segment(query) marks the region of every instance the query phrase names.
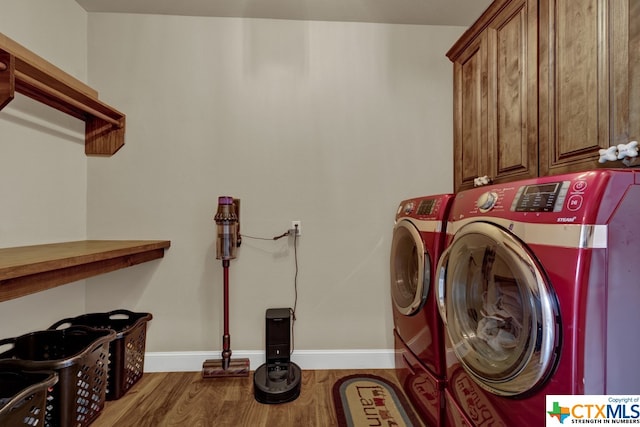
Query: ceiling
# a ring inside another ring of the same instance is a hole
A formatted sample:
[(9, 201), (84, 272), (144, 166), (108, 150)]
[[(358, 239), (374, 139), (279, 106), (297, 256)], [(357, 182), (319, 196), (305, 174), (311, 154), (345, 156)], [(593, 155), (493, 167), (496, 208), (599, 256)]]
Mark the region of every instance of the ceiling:
[(366, 22), (400, 24), (470, 26), (490, 4), (492, 0), (76, 0), (87, 12), (102, 12), (200, 16), (283, 19), (329, 21)]

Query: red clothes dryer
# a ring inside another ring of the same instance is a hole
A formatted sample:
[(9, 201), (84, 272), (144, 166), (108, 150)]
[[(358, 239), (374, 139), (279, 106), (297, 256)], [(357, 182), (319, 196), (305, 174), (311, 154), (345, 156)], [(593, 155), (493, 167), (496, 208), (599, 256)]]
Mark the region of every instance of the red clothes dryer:
[(628, 169), (612, 170), (600, 169), (588, 172), (569, 174), (477, 188), (456, 194), (447, 229), (449, 243), (437, 266), (436, 290), (438, 307), (446, 329), (445, 350), (447, 383), (445, 389), (446, 424), (453, 426), (544, 426), (552, 408), (546, 408), (545, 395), (604, 394), (640, 394), (640, 371), (637, 359), (640, 349), (637, 330), (640, 326), (640, 261), (640, 171)]
[(446, 222), (453, 197), (451, 193), (417, 198), (402, 201), (397, 210), (393, 232), (390, 261), (391, 281), (391, 294), (394, 323), (395, 359), (399, 379), (418, 413), (428, 426), (440, 426), (445, 371), (443, 355), (443, 326), (439, 316), (433, 286), (437, 261), (444, 248)]

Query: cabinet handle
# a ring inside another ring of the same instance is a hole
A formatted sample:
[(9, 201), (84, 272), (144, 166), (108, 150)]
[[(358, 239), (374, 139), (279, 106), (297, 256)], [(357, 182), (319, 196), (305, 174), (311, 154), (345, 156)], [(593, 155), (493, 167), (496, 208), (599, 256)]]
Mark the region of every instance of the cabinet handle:
[(484, 176), (475, 178), (474, 181), (474, 187), (478, 187), (490, 184), (493, 182), (493, 179), (490, 177), (486, 175)]
[(639, 153), (638, 141), (631, 141), (626, 144), (619, 144), (616, 146), (610, 146), (608, 149), (599, 149), (599, 158), (598, 162), (602, 164), (611, 161), (622, 160), (622, 163), (629, 167), (634, 166), (638, 163), (636, 159)]

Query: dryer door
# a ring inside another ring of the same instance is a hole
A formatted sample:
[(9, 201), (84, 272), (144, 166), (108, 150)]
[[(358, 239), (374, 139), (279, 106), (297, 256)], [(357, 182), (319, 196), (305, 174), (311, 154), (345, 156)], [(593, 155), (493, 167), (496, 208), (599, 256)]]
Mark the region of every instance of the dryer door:
[(544, 273), (526, 246), (515, 236), (498, 226), (482, 222), (473, 222), (462, 227), (455, 235), (454, 239), (439, 261), (437, 273), (437, 297), (441, 316), (443, 320), (455, 354), (465, 369), (480, 386), (498, 395), (513, 396), (527, 392), (542, 384), (549, 376), (556, 364), (556, 349), (559, 343), (559, 316), (556, 298)]
[(430, 287), (431, 267), (430, 256), (426, 253), (424, 244), (417, 228), (409, 220), (401, 220), (394, 226), (391, 250), (390, 268), (391, 272), (391, 293), (393, 304), (399, 312), (405, 315), (412, 315), (419, 311), (425, 301)]

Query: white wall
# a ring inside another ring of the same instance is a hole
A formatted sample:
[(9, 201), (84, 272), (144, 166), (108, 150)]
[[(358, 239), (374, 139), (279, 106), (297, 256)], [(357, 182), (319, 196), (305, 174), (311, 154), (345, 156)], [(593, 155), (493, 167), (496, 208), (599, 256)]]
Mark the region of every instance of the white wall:
[[(83, 151), (84, 123), (65, 115), (19, 94), (0, 114), (0, 248), (61, 241), (86, 239), (86, 215), (87, 161)], [(81, 80), (86, 81), (87, 59), (86, 54), (87, 32), (87, 14), (74, 0), (47, 2), (32, 0), (0, 0), (0, 32), (16, 41)], [(82, 313), (85, 309), (85, 285), (83, 281), (0, 304), (0, 338), (12, 337), (47, 327), (61, 318)]]
[[(302, 220), (303, 234), (299, 241), (298, 307), (295, 337), (296, 349), (393, 349), (388, 280), (390, 238), (397, 203), (405, 197), (451, 191), (452, 185), (452, 68), (444, 54), (462, 32), (463, 28), (326, 22), (184, 17), (91, 13), (88, 20), (88, 82), (100, 92), (103, 99), (127, 114), (126, 145), (114, 157), (88, 159), (88, 234), (90, 238), (171, 239), (172, 245), (163, 259), (87, 280), (87, 311), (102, 311), (121, 307), (154, 313), (147, 342), (148, 351), (191, 351), (220, 349), (222, 329), (222, 267), (215, 254), (213, 217), (219, 195), (230, 195), (242, 199), (241, 232), (268, 238), (284, 232), (293, 220)], [(292, 240), (264, 241), (245, 238), (237, 259), (231, 262), (231, 333), (233, 350), (263, 349), (265, 308), (294, 305), (294, 255)]]

